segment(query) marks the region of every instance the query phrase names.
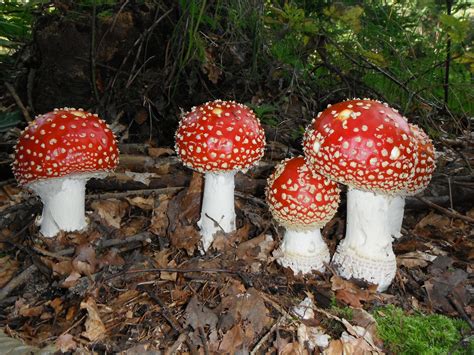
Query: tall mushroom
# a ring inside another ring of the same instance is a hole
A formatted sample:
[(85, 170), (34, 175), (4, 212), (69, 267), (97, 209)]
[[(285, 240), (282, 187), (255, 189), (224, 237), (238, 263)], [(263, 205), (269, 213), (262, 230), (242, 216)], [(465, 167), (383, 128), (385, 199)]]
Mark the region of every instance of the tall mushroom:
[(321, 235), (320, 230), (336, 213), (339, 202), (339, 189), (336, 183), (319, 174), (312, 172), (306, 165), (303, 156), (285, 160), (277, 166), (274, 172), (268, 179), (266, 194), (268, 206), (275, 220), (286, 228), (281, 247), (276, 252), (278, 263), (286, 267), (290, 267), (294, 273), (308, 273), (314, 270), (323, 271), (325, 267), (324, 263), (329, 262), (330, 258), (329, 251)]
[(89, 113), (81, 109), (63, 108), (36, 117), (34, 121), (23, 131), (15, 148), (15, 158), (12, 166), (15, 177), (19, 184), (29, 188), (41, 198), (43, 205), (43, 212), (39, 221), (41, 225), (40, 232), (46, 237), (53, 237), (61, 231), (75, 231), (84, 229), (87, 225), (85, 214), (85, 186), (88, 179), (102, 177), (115, 169), (118, 163), (119, 155), (116, 139), (106, 123), (95, 114)]
[(428, 186), (436, 166), (435, 161), (435, 149), (428, 135), (419, 127), (413, 124), (409, 124), (413, 136), (416, 142), (416, 153), (415, 172), (413, 176), (408, 180), (406, 185), (402, 194), (393, 198), (390, 207), (394, 214), (394, 219), (392, 236), (395, 238), (399, 238), (401, 234), (401, 228), (403, 220), (405, 201), (405, 196), (413, 196), (423, 191)]
[(360, 100), (355, 99), (336, 104), (327, 108), (313, 121), (304, 136), (304, 151), (310, 168), (333, 180), (348, 185), (347, 204), (347, 222), (346, 237), (339, 245), (332, 261), (342, 277), (360, 279), (378, 285), (378, 290), (386, 290), (396, 274), (396, 260), (392, 248), (392, 239), (397, 221), (393, 216), (390, 208), (396, 196), (403, 194), (408, 181), (414, 176), (417, 160), (416, 143), (406, 119), (395, 110), (380, 102), (367, 99)]
[(264, 154), (265, 136), (259, 121), (251, 109), (241, 104), (231, 101), (217, 100), (192, 108), (191, 112), (184, 115), (180, 122), (176, 135), (175, 149), (183, 164), (190, 168), (205, 174), (205, 183), (200, 220), (198, 224), (202, 238), (201, 251), (207, 251), (218, 231), (228, 233), (235, 230), (234, 177), (237, 172), (246, 170), (258, 162)]

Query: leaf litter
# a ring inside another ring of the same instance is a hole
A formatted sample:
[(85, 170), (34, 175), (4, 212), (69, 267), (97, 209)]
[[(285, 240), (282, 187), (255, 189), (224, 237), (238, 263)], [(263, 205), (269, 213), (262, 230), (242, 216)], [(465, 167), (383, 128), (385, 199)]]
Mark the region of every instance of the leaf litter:
[[(322, 274), (296, 276), (276, 264), (272, 255), (282, 239), (282, 230), (272, 221), (264, 203), (262, 186), (271, 169), (255, 169), (237, 178), (237, 199), (238, 229), (229, 235), (218, 235), (207, 255), (199, 254), (199, 233), (196, 223), (199, 219), (203, 182), (202, 176), (180, 167), (168, 148), (151, 148), (147, 151), (155, 163), (154, 170), (124, 173), (152, 186), (157, 166), (167, 166), (158, 173), (168, 181), (191, 181), (186, 188), (162, 193), (159, 188), (146, 190), (146, 194), (129, 194), (116, 183), (117, 196), (87, 200), (91, 228), (81, 233), (64, 233), (54, 241), (38, 238), (37, 226), (18, 223), (24, 214), (17, 212), (8, 213), (2, 223), (0, 237), (0, 287), (4, 287), (32, 263), (38, 270), (0, 302), (0, 327), (20, 345), (25, 342), (34, 347), (49, 347), (61, 352), (88, 351), (133, 353), (139, 351), (173, 351), (179, 353), (235, 353), (239, 352), (297, 354), (373, 354), (384, 353), (384, 345), (377, 336), (376, 323), (370, 312), (380, 305), (394, 304), (408, 311), (437, 312), (469, 320), (473, 320), (472, 292), (473, 229), (469, 223), (427, 209), (407, 208), (404, 224), (404, 236), (394, 243), (399, 269), (393, 284), (385, 294), (377, 293), (374, 286), (340, 278), (329, 270)], [(332, 250), (343, 235), (345, 211), (341, 211), (322, 232)], [(13, 184), (7, 185), (8, 193), (0, 196), (0, 213), (23, 201), (26, 194)], [(474, 214), (472, 206), (463, 207), (467, 217)], [(276, 159), (263, 165), (274, 166)], [(180, 179), (165, 174), (179, 174)], [(434, 178), (433, 191), (438, 189)], [(113, 176), (106, 183), (113, 184)]]

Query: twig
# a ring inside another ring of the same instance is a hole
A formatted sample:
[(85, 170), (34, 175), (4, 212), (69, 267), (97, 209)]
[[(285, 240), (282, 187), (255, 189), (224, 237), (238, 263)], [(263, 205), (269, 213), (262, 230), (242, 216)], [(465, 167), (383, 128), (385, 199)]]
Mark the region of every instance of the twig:
[(145, 189), (133, 190), (129, 190), (121, 192), (114, 192), (94, 194), (90, 194), (86, 195), (86, 199), (101, 199), (116, 198), (120, 198), (127, 197), (131, 195), (137, 195), (148, 196), (152, 194), (160, 195), (161, 194), (169, 194), (177, 192), (183, 189), (185, 187), (171, 187), (167, 188)]
[(178, 338), (169, 349), (166, 350), (164, 354), (167, 355), (172, 355), (176, 354), (179, 348), (183, 343), (187, 341), (188, 337), (188, 333), (181, 333)]
[[(34, 263), (26, 269), (21, 273), (15, 277), (5, 286), (0, 290), (0, 302), (11, 293), (15, 289), (25, 283), (27, 280), (38, 268)], [(107, 240), (97, 246), (98, 250), (99, 249), (116, 246), (138, 241), (143, 241), (149, 239), (151, 233), (145, 232), (127, 238), (122, 240), (116, 239)], [(75, 252), (75, 248), (68, 248), (55, 253), (48, 252), (49, 255), (55, 254), (52, 256), (60, 258), (67, 255), (71, 255)]]
[(4, 84), (12, 96), (18, 106), (21, 110), (27, 122), (31, 122), (32, 120), (30, 115), (28, 111), (24, 105), (23, 104), (20, 98), (16, 92), (14, 88), (10, 83), (6, 82)]
[(15, 289), (26, 282), (29, 277), (35, 272), (38, 270), (37, 266), (34, 264), (32, 264), (18, 275), (12, 279), (9, 283), (0, 290), (0, 301), (1, 301), (6, 297)]
[[(161, 313), (168, 322), (177, 333), (183, 334), (184, 330), (182, 326), (179, 322), (169, 310), (167, 306), (163, 302), (153, 291), (150, 287), (146, 286), (140, 287), (143, 288), (151, 299), (157, 303), (161, 308)], [(184, 341), (190, 350), (191, 354), (197, 354), (197, 351), (193, 344), (192, 344), (188, 334), (184, 333), (186, 337)]]
[(150, 268), (148, 269), (141, 269), (129, 270), (121, 272), (109, 276), (103, 281), (107, 281), (114, 278), (122, 276), (126, 274), (145, 273), (167, 272), (186, 273), (220, 273), (237, 274), (241, 273), (238, 271), (230, 270), (214, 268), (201, 269), (199, 268), (181, 269), (183, 268)]
[(468, 316), (461, 305), (460, 305), (458, 300), (450, 294), (448, 297), (448, 298), (451, 303), (455, 308), (460, 315), (461, 315), (463, 319), (467, 321), (471, 329), (474, 330), (474, 323)]
[(260, 349), (281, 324), (286, 318), (286, 317), (282, 315), (278, 319), (270, 329), (258, 342), (251, 351), (249, 355), (254, 355), (259, 353)]
[(474, 218), (469, 217), (461, 214), (455, 211), (451, 211), (434, 203), (423, 197), (420, 197), (416, 196), (416, 198), (424, 203), (430, 207), (443, 213), (453, 218), (455, 218), (463, 220), (469, 223), (474, 224)]

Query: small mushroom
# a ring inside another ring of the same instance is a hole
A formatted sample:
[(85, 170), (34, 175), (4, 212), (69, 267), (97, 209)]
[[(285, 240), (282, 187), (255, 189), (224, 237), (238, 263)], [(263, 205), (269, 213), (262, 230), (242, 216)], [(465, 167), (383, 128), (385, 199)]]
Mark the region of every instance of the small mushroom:
[(404, 192), (408, 182), (414, 177), (417, 163), (417, 143), (405, 118), (386, 104), (367, 99), (354, 99), (330, 106), (313, 120), (304, 137), (304, 151), (309, 167), (331, 179), (348, 186), (347, 203), (347, 220), (346, 237), (339, 245), (332, 261), (341, 276), (359, 279), (378, 285), (378, 290), (382, 291), (388, 288), (396, 273), (396, 260), (392, 248), (392, 240), (399, 217), (394, 216), (391, 207)]
[(277, 262), (283, 266), (291, 268), (295, 274), (302, 273), (308, 273), (314, 270), (323, 271), (330, 259), (329, 250), (322, 238), (320, 230), (334, 215), (338, 209), (340, 191), (336, 183), (319, 174), (312, 172), (306, 165), (303, 156), (285, 160), (277, 166), (273, 174), (269, 177), (266, 192), (267, 201), (270, 211), (277, 222), (286, 228), (282, 244), (275, 254), (277, 258)]
[(219, 230), (228, 233), (235, 230), (234, 183), (234, 176), (239, 171), (245, 171), (259, 161), (264, 154), (265, 136), (259, 121), (251, 109), (241, 104), (231, 101), (217, 100), (192, 108), (191, 112), (184, 115), (180, 122), (176, 135), (175, 150), (185, 166), (205, 174), (205, 183), (200, 220), (198, 224), (202, 238), (201, 252), (205, 252), (212, 243), (215, 235)]
[(118, 164), (119, 154), (115, 137), (105, 122), (96, 115), (87, 112), (81, 109), (63, 108), (36, 117), (34, 121), (23, 131), (15, 148), (15, 155), (12, 167), (15, 177), (19, 184), (28, 188), (34, 192), (40, 197), (43, 204), (42, 217), (38, 220), (41, 225), (40, 232), (46, 237), (54, 237), (61, 231), (78, 231), (84, 229), (87, 225), (85, 214), (85, 186), (88, 179), (104, 177), (107, 173), (113, 171)]

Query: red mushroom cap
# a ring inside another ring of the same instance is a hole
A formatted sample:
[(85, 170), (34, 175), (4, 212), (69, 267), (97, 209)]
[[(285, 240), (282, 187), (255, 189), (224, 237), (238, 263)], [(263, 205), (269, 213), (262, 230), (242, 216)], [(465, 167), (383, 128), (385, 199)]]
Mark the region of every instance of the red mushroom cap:
[(323, 176), (313, 172), (307, 166), (303, 157), (298, 157), (285, 160), (279, 164), (273, 174), (269, 177), (267, 186), (266, 195), (268, 205), (273, 216), (282, 226), (300, 229), (320, 227), (324, 225), (333, 217), (337, 210), (339, 202), (339, 195), (340, 191), (336, 183), (328, 179)]
[(220, 172), (246, 169), (260, 160), (264, 153), (265, 139), (264, 131), (252, 110), (241, 104), (231, 101), (216, 100), (193, 108), (191, 112), (187, 113), (180, 122), (176, 135), (175, 149), (184, 165), (201, 172)]
[(114, 170), (118, 163), (119, 154), (115, 137), (105, 122), (96, 116), (81, 109), (63, 108), (39, 116), (23, 131), (15, 148), (15, 158), (12, 166), (15, 177), (20, 184), (24, 185), (38, 180), (61, 177), (77, 173), (86, 173), (105, 172)]
[(435, 149), (428, 135), (419, 127), (413, 124), (409, 124), (413, 137), (416, 139), (417, 145), (416, 151), (418, 155), (416, 164), (415, 165), (415, 173), (408, 182), (406, 189), (407, 195), (414, 195), (425, 189), (429, 183), (436, 166), (435, 161)]
[(309, 166), (316, 171), (338, 182), (366, 191), (374, 191), (386, 194), (395, 194), (403, 191), (408, 179), (414, 174), (414, 168), (416, 161), (416, 144), (412, 135), (406, 119), (388, 105), (369, 99), (354, 99), (330, 106), (315, 118), (305, 133), (304, 142), (304, 152)]

